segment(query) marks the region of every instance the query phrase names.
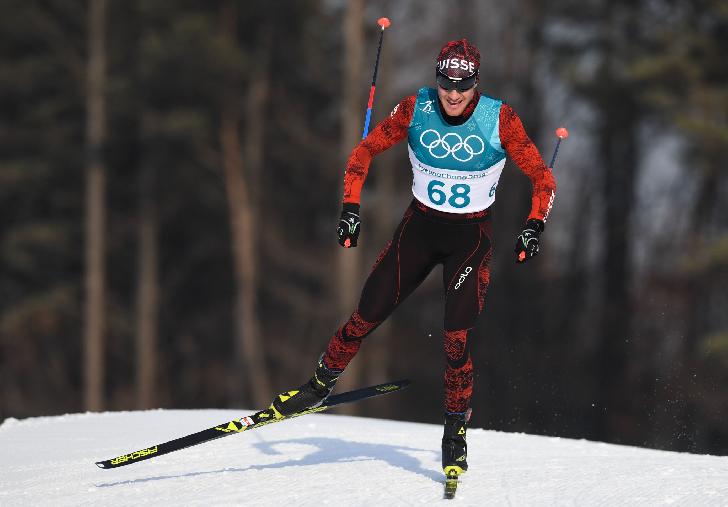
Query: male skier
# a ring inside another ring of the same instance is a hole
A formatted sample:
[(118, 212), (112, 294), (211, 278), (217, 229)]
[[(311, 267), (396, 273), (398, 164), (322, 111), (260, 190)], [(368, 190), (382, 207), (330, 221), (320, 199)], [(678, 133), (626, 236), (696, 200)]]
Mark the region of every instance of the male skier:
[(468, 40), (449, 41), (441, 50), (436, 61), (436, 88), (423, 88), (402, 100), (385, 120), (378, 124), (366, 138), (353, 149), (346, 168), (342, 211), (338, 229), (338, 243), (347, 248), (357, 246), (360, 229), (360, 193), (373, 157), (406, 138), (413, 175), (413, 199), (391, 240), (378, 257), (362, 291), (360, 302), (348, 321), (335, 332), (319, 360), (313, 377), (298, 389), (277, 395), (272, 404), (277, 416), (283, 417), (321, 404), (330, 393), (340, 375), (358, 351), (363, 338), (373, 331), (425, 278), (436, 265), (443, 264), (443, 283), (446, 296), (444, 325), (445, 379), (445, 422), (442, 443), (442, 465), (446, 475), (453, 470), (458, 474), (467, 470), (466, 426), (469, 418), (473, 381), (473, 368), (468, 345), (468, 336), (482, 310), (490, 276), (489, 263), (492, 254), (490, 210), (507, 154), (532, 182), (532, 204), (523, 230), (516, 240), (516, 262), (526, 262), (538, 253), (540, 236), (554, 200), (556, 184), (552, 173), (527, 135), (517, 114), (505, 102), (478, 93), (480, 53)]

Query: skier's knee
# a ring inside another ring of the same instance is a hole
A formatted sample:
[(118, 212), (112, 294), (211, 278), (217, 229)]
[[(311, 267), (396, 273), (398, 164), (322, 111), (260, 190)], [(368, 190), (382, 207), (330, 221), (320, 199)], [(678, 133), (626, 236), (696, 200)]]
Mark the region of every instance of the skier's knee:
[(469, 347), (467, 338), (468, 332), (467, 328), (462, 330), (444, 331), (444, 348), (448, 367), (452, 369), (459, 369), (466, 365), (470, 356), (469, 351)]
[(355, 311), (350, 318), (342, 328), (341, 333), (342, 340), (347, 341), (361, 340), (374, 330), (378, 326), (381, 321), (366, 320), (360, 315), (359, 311)]

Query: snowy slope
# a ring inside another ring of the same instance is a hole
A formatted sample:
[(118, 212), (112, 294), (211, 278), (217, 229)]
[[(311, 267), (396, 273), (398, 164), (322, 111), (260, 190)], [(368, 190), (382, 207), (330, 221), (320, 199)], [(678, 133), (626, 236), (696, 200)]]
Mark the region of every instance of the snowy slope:
[(72, 415), (5, 421), (0, 427), (0, 506), (68, 505), (259, 505), (282, 506), (426, 505), (434, 503), (465, 505), (616, 505), (728, 505), (728, 457), (689, 455), (581, 441), (470, 429), (468, 434), (470, 470), (463, 478), (455, 501), (442, 500), (442, 480), (439, 461), (441, 426), (331, 415), (312, 415), (228, 437), (118, 469), (101, 470), (93, 462), (155, 444), (245, 415), (236, 410), (204, 410), (196, 411), (161, 410), (155, 411)]

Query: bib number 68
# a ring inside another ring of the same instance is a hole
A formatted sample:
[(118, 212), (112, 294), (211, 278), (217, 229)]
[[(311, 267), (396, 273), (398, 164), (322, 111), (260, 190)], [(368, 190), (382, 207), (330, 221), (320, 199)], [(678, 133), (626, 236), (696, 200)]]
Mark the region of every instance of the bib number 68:
[(432, 180), (427, 187), (428, 192), (428, 196), (431, 202), (436, 205), (444, 205), (446, 201), (452, 208), (462, 208), (467, 207), (470, 203), (470, 197), (469, 195), (471, 188), (468, 184), (455, 184), (449, 187), (449, 197), (443, 189), (446, 185), (443, 181)]

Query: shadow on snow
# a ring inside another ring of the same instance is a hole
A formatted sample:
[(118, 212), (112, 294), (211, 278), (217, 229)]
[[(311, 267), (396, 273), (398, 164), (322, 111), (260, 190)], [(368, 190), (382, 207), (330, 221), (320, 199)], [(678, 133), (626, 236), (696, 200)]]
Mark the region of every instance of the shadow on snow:
[(192, 477), (224, 473), (274, 469), (298, 466), (312, 466), (329, 463), (378, 460), (386, 462), (390, 465), (424, 477), (438, 483), (443, 483), (443, 476), (440, 470), (434, 470), (423, 467), (420, 460), (408, 454), (408, 452), (426, 452), (439, 455), (439, 451), (394, 445), (353, 442), (335, 438), (316, 437), (312, 438), (289, 439), (270, 442), (261, 441), (253, 445), (265, 455), (284, 455), (275, 448), (279, 445), (291, 444), (308, 445), (318, 448), (302, 458), (262, 465), (253, 465), (242, 468), (224, 468), (219, 470), (192, 472), (183, 474), (148, 477), (115, 482), (96, 484), (99, 488), (119, 486), (186, 477)]

